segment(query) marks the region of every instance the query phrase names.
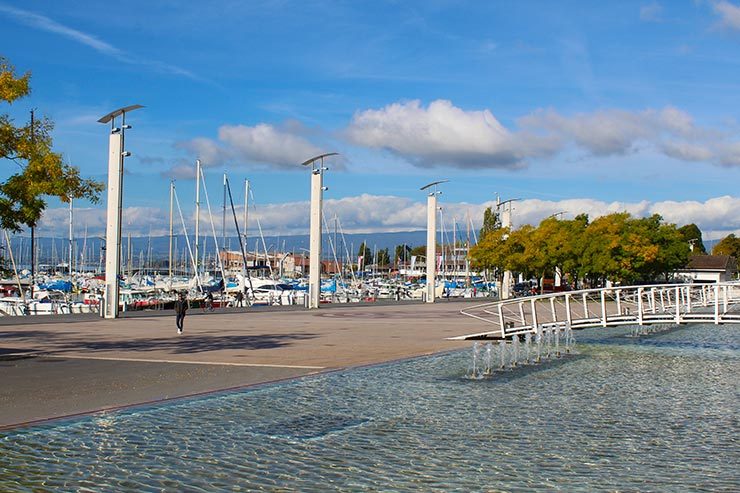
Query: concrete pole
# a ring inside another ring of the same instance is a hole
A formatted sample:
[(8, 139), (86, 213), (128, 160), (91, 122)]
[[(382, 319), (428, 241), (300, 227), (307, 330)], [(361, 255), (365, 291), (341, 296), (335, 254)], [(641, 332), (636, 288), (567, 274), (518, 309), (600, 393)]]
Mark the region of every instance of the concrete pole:
[(426, 286), (427, 291), (426, 302), (432, 304), (435, 300), (436, 257), (436, 224), (437, 202), (437, 194), (435, 190), (428, 195), (427, 220), (427, 235), (426, 264), (426, 277), (427, 281)]
[(309, 248), (310, 252), (309, 294), (309, 309), (319, 309), (320, 297), (321, 265), (320, 263), (322, 239), (321, 234), (322, 201), (323, 189), (323, 173), (321, 169), (312, 170), (311, 181), (310, 229), (310, 243)]
[[(504, 272), (501, 289), (499, 291), (499, 299), (503, 300), (511, 298), (512, 296), (511, 290), (513, 273), (508, 270)], [(507, 228), (511, 228), (511, 209), (507, 210), (507, 205), (511, 206), (511, 202), (503, 204), (503, 210), (500, 218), (502, 227)]]
[(105, 303), (104, 318), (117, 318), (119, 314), (119, 284), (118, 279), (120, 272), (121, 238), (122, 185), (123, 179), (123, 136), (121, 130), (111, 133), (109, 140), (109, 157), (107, 203), (106, 256), (105, 289), (104, 297)]

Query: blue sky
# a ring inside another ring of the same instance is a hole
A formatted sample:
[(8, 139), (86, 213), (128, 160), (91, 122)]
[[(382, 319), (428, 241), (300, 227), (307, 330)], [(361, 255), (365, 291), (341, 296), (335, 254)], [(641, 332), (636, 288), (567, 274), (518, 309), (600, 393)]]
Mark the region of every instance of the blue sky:
[[(242, 180), (251, 180), (257, 208), (253, 216), (268, 233), (306, 233), (309, 174), (298, 163), (318, 152), (339, 151), (326, 178), (326, 214), (337, 214), (347, 232), (424, 229), (424, 195), (418, 187), (436, 179), (449, 179), (441, 199), (445, 221), (463, 223), (469, 215), (477, 224), (497, 193), (504, 199), (516, 197), (515, 223), (533, 222), (560, 210), (595, 215), (624, 209), (639, 215), (657, 212), (678, 225), (696, 221), (709, 238), (740, 231), (740, 200), (735, 190), (740, 180), (740, 1), (535, 2), (385, 1), (366, 2), (220, 1), (207, 2), (129, 1), (122, 3), (0, 0), (1, 52), (21, 72), (32, 71), (32, 96), (3, 110), (23, 121), (32, 107), (55, 120), (55, 147), (87, 176), (106, 180), (107, 128), (95, 120), (112, 109), (137, 103), (147, 107), (131, 114), (127, 145), (124, 230), (139, 234), (167, 232), (169, 181), (174, 176), (185, 217), (192, 217), (194, 159), (203, 160), (213, 208), (221, 207), (221, 174), (227, 172), (240, 202)], [(77, 227), (103, 231), (104, 203), (98, 206), (79, 203)], [(40, 228), (62, 235), (65, 211), (53, 202)]]

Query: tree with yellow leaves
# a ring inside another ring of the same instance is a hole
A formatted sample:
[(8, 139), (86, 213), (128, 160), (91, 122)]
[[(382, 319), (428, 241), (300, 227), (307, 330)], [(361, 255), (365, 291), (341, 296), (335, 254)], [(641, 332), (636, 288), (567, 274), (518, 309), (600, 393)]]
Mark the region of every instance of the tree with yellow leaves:
[[(16, 167), (15, 173), (0, 184), (0, 225), (4, 228), (19, 232), (24, 226), (31, 227), (36, 225), (47, 205), (45, 198), (56, 197), (67, 203), (71, 199), (86, 199), (96, 203), (99, 199), (99, 194), (104, 188), (104, 184), (80, 177), (79, 169), (63, 162), (62, 155), (52, 150), (52, 140), (50, 135), (53, 128), (53, 122), (47, 118), (37, 120), (33, 119), (23, 126), (16, 126), (8, 114), (0, 114), (0, 160)], [(0, 101), (9, 104), (30, 94), (30, 72), (17, 77), (14, 67), (4, 58), (0, 56)]]

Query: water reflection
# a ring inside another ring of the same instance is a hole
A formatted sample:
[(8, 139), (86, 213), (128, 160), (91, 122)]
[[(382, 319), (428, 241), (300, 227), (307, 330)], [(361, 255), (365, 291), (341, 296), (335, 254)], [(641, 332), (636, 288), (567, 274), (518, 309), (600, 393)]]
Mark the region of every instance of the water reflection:
[[(629, 329), (595, 329), (578, 333), (578, 355), (567, 354), (565, 334), (542, 333), (520, 341), (520, 347), (479, 344), (476, 371), (492, 376), (470, 380), (470, 350), (445, 355), (304, 379), (244, 392), (95, 417), (0, 434), (0, 491), (227, 491), (240, 490), (341, 491), (475, 491), (498, 490), (543, 491), (675, 491), (680, 490), (735, 491), (740, 489), (739, 462), (737, 376), (740, 369), (740, 337), (733, 327), (694, 326), (631, 338)], [(540, 365), (525, 364), (540, 357)]]

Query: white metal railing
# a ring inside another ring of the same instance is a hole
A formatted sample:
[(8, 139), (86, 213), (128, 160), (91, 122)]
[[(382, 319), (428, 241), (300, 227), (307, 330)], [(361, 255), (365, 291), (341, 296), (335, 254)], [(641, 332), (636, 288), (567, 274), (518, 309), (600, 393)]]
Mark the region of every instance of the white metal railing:
[(479, 320), (492, 327), (488, 331), (450, 338), (458, 340), (492, 337), (503, 338), (535, 331), (538, 325), (568, 327), (575, 329), (602, 326), (655, 324), (662, 323), (712, 323), (717, 324), (740, 323), (740, 282), (726, 282), (713, 284), (673, 284), (613, 287), (573, 291), (505, 300), (477, 305), (461, 310), (462, 314)]

